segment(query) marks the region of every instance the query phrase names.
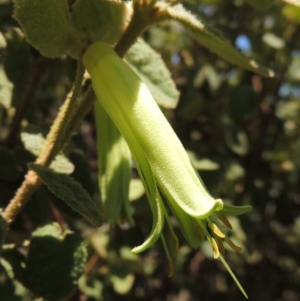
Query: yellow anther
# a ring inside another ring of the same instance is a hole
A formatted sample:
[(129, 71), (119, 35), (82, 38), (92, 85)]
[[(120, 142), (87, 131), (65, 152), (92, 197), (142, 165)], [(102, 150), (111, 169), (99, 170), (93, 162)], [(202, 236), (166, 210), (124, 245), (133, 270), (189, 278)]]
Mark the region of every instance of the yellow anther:
[(229, 230), (232, 230), (232, 227), (230, 223), (226, 217), (225, 215), (221, 214), (219, 215), (218, 216), (218, 217)]
[(225, 254), (225, 250), (224, 246), (223, 241), (221, 238), (217, 237), (216, 237), (219, 250), (222, 256), (226, 255)]
[(219, 254), (219, 249), (215, 239), (212, 237), (207, 237), (212, 246), (213, 251), (215, 260), (217, 257), (218, 259), (220, 252)]
[(225, 237), (225, 240), (230, 247), (235, 251), (239, 252), (242, 251), (242, 248), (236, 245), (227, 237)]
[(221, 238), (224, 238), (225, 236), (217, 226), (217, 225), (213, 223), (209, 223), (208, 225), (211, 230), (218, 236)]

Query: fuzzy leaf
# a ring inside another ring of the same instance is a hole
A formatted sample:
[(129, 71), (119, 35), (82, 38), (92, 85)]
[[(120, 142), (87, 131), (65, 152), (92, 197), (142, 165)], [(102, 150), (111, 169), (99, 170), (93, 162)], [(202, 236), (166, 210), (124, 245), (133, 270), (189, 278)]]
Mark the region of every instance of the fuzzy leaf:
[(197, 40), (204, 46), (208, 48), (222, 58), (230, 62), (231, 63), (260, 74), (264, 76), (273, 77), (275, 73), (271, 70), (261, 65), (254, 60), (247, 57), (240, 52), (218, 33), (210, 28), (204, 24), (199, 20), (191, 13), (186, 10), (180, 3), (178, 5), (168, 8), (168, 13), (171, 18), (179, 22), (191, 33), (193, 37)]
[(153, 49), (142, 39), (140, 38), (128, 51), (125, 58), (127, 62), (132, 68), (139, 76), (147, 86), (155, 100), (161, 107), (168, 108), (176, 108), (179, 98), (179, 92), (176, 87), (171, 77), (171, 75), (160, 55)]
[(83, 189), (81, 185), (70, 177), (66, 175), (56, 173), (49, 169), (35, 164), (29, 164), (29, 168), (33, 170), (38, 174), (42, 181), (48, 188), (54, 194), (61, 199), (75, 211), (82, 215), (83, 217), (96, 227), (102, 225), (102, 218), (100, 212), (100, 207), (99, 203), (92, 199), (87, 192)]
[(46, 57), (58, 57), (68, 52), (69, 49), (78, 43), (75, 31), (72, 26), (70, 13), (67, 0), (13, 0), (14, 6), (14, 16), (20, 24), (28, 41)]
[(73, 7), (72, 17), (75, 25), (78, 30), (89, 40), (94, 42), (99, 41), (106, 42), (110, 44), (117, 42), (122, 33), (125, 23), (126, 25), (127, 8), (125, 1), (109, 1), (87, 0), (77, 0)]
[[(36, 156), (38, 156), (40, 153), (45, 142), (45, 140), (42, 134), (40, 133), (35, 133), (27, 131), (23, 131), (21, 134), (21, 139), (24, 145), (26, 150), (27, 150)], [(53, 161), (50, 166), (50, 168), (59, 173), (71, 174), (74, 170), (74, 165), (70, 162), (68, 158), (66, 157), (65, 157), (62, 153), (57, 155)]]
[(38, 295), (50, 301), (54, 301), (61, 300), (67, 296), (72, 290), (76, 282), (84, 270), (85, 263), (87, 258), (87, 251), (81, 237), (68, 231), (63, 232), (58, 224), (50, 224), (37, 229), (33, 234), (28, 253), (27, 264), (27, 275), (30, 289)]

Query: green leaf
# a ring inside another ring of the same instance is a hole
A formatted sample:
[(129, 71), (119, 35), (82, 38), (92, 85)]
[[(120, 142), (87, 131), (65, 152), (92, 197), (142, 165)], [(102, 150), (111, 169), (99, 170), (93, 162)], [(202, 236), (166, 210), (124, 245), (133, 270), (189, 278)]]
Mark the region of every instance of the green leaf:
[(91, 168), (84, 154), (77, 152), (73, 152), (69, 154), (69, 157), (75, 168), (72, 174), (71, 175), (74, 180), (80, 183), (85, 190), (89, 193), (91, 197), (93, 197), (95, 192), (95, 184), (91, 174)]
[(28, 41), (46, 57), (58, 57), (68, 52), (69, 49), (79, 44), (75, 31), (72, 26), (71, 17), (68, 6), (68, 0), (13, 0), (14, 6), (14, 16), (20, 24)]
[(26, 87), (29, 76), (30, 70), (30, 59), (31, 61), (30, 53), (30, 49), (28, 44), (25, 39), (24, 35), (19, 28), (10, 28), (8, 32), (5, 35), (6, 40), (7, 44), (6, 50), (6, 54), (4, 62), (4, 66), (8, 79), (12, 82), (14, 86), (13, 91), (13, 101), (15, 107), (24, 92)]
[(10, 150), (2, 147), (0, 147), (0, 180), (7, 181), (12, 181), (17, 180), (20, 175), (19, 171), (12, 153)]
[(276, 0), (245, 0), (247, 3), (256, 8), (262, 10), (266, 10), (270, 8), (271, 6), (275, 4)]
[(179, 4), (168, 8), (168, 13), (171, 18), (181, 23), (191, 34), (191, 35), (203, 45), (208, 48), (222, 58), (230, 62), (231, 63), (260, 74), (264, 76), (273, 77), (275, 73), (270, 69), (264, 67), (254, 60), (247, 57), (240, 52), (235, 48), (225, 39), (217, 32), (213, 30), (204, 24), (199, 20), (191, 13), (186, 10), (181, 4)]
[(81, 237), (68, 231), (63, 232), (58, 224), (50, 224), (37, 229), (33, 234), (29, 248), (27, 262), (27, 267), (26, 271), (30, 288), (33, 292), (49, 301), (56, 301), (65, 298), (73, 289), (76, 282), (83, 272), (87, 256), (87, 251)]
[(29, 164), (29, 168), (33, 170), (38, 174), (42, 181), (48, 188), (54, 194), (61, 199), (75, 211), (82, 215), (82, 216), (92, 224), (97, 227), (102, 225), (102, 218), (100, 212), (100, 204), (96, 201), (92, 199), (89, 195), (82, 187), (79, 183), (75, 181), (70, 177), (66, 175), (56, 173), (47, 168), (34, 164)]
[[(31, 128), (28, 127), (26, 130), (21, 133), (21, 139), (24, 145), (26, 150), (27, 150), (36, 156), (40, 156), (39, 155), (45, 142), (45, 139), (41, 133), (37, 133), (35, 129)], [(74, 165), (61, 153), (55, 157), (55, 158), (52, 163), (51, 162), (50, 168), (59, 173), (71, 174), (74, 170)]]
[(112, 44), (117, 42), (120, 37), (127, 22), (126, 20), (128, 15), (128, 5), (123, 1), (113, 1), (83, 0), (77, 0), (72, 9), (72, 19), (77, 29), (84, 35), (87, 40), (95, 42), (100, 41)]
[(140, 38), (129, 50), (124, 58), (127, 62), (138, 75), (147, 86), (155, 100), (161, 107), (168, 108), (176, 108), (179, 98), (179, 92), (176, 87), (171, 77), (170, 71), (169, 71), (160, 55), (153, 49), (142, 39)]

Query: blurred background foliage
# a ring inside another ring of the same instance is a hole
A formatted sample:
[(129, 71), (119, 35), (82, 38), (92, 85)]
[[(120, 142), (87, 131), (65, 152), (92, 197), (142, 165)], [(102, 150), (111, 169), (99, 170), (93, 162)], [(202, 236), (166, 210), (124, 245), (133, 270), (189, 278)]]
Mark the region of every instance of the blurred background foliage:
[[(143, 36), (163, 57), (181, 94), (178, 106), (173, 110), (163, 110), (190, 155), (212, 195), (235, 205), (249, 204), (253, 206), (252, 213), (229, 220), (234, 226), (235, 241), (244, 248), (240, 254), (228, 252), (227, 259), (251, 299), (258, 301), (300, 301), (300, 86), (300, 8), (278, 1), (272, 6), (260, 11), (241, 0), (189, 0), (184, 4), (207, 24), (217, 29), (242, 52), (275, 70), (275, 78), (265, 78), (227, 63), (190, 38), (178, 23), (169, 22), (153, 26)], [(168, 278), (168, 265), (162, 245), (158, 243), (151, 249), (137, 256), (130, 252), (131, 248), (141, 243), (151, 229), (152, 222), (148, 204), (142, 187), (133, 168), (130, 196), (135, 223), (134, 227), (104, 225), (96, 230), (43, 186), (36, 192), (10, 228), (0, 261), (0, 301), (36, 300), (30, 290), (42, 295), (47, 282), (32, 263), (32, 258), (37, 256), (42, 267), (48, 255), (34, 254), (33, 239), (29, 248), (26, 244), (32, 233), (35, 244), (45, 245), (56, 250), (51, 256), (66, 243), (78, 265), (69, 275), (84, 274), (78, 280), (78, 287), (70, 288), (72, 276), (61, 290), (69, 294), (64, 300), (82, 301), (115, 300), (175, 301), (212, 300), (243, 300), (242, 295), (220, 262), (213, 260), (210, 244), (204, 242), (200, 250), (190, 249), (179, 231), (180, 247), (176, 260), (174, 277)], [(12, 3), (8, 0), (0, 0), (0, 207), (4, 208), (20, 185), (27, 169), (27, 163), (33, 161), (35, 154), (56, 115), (57, 110), (70, 88), (75, 75), (76, 62), (70, 58), (46, 59), (27, 44), (17, 23), (12, 17)], [(94, 116), (89, 113), (57, 165), (68, 169), (71, 176), (82, 185), (91, 196), (98, 196)], [(20, 136), (12, 122), (19, 100), (25, 98), (27, 107)], [(37, 229), (52, 221), (59, 223), (54, 226), (72, 230), (78, 234), (54, 232), (47, 226)], [(56, 282), (61, 269), (47, 270)], [(49, 300), (60, 300), (60, 295), (43, 295)], [(45, 242), (38, 235), (49, 232)], [(83, 240), (87, 247), (83, 250)], [(86, 266), (81, 265), (87, 259)]]

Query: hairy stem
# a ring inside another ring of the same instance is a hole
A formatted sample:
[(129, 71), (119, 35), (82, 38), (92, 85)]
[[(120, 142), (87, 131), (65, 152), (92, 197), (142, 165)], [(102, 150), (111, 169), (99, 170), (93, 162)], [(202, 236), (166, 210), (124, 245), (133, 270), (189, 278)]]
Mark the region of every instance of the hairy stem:
[(73, 111), (77, 101), (78, 96), (81, 90), (81, 86), (84, 72), (84, 68), (81, 60), (78, 60), (77, 72), (75, 81), (72, 88), (65, 101), (61, 107), (57, 117), (54, 122), (48, 135), (46, 141), (40, 154), (36, 161), (37, 164), (44, 166), (48, 166), (57, 154), (60, 149), (62, 139), (65, 133), (71, 115)]
[[(36, 160), (36, 163), (45, 166), (49, 165), (60, 149), (61, 141), (64, 136), (66, 129), (79, 94), (81, 90), (81, 86), (83, 78), (84, 70), (81, 60), (78, 63), (76, 78), (72, 88), (61, 108), (52, 126), (40, 155)], [(41, 181), (36, 173), (32, 171), (28, 171), (21, 186), (17, 191), (15, 195), (6, 208), (4, 212), (4, 216), (8, 223), (11, 223), (27, 202), (31, 195), (38, 189), (41, 184)]]
[(94, 102), (96, 96), (95, 95), (91, 85), (90, 85), (86, 92), (84, 94), (79, 104), (73, 112), (69, 123), (68, 124), (65, 132), (61, 142), (62, 147), (68, 142), (71, 137), (73, 133), (79, 126), (83, 119), (86, 115), (91, 109)]
[(124, 57), (129, 48), (133, 45), (136, 40), (149, 26), (154, 24), (165, 20), (169, 18), (164, 12), (166, 7), (164, 5), (157, 3), (156, 5), (155, 1), (150, 1), (146, 7), (141, 0), (134, 3), (134, 9), (133, 16), (128, 26), (126, 31), (125, 31), (117, 45), (116, 44), (115, 50), (120, 57)]

